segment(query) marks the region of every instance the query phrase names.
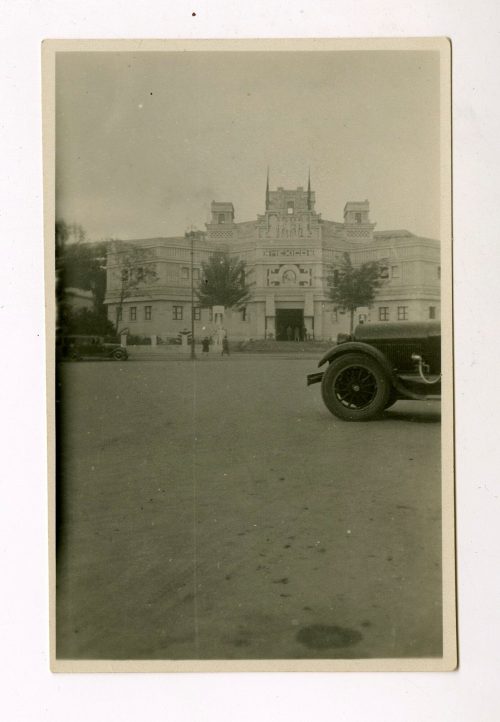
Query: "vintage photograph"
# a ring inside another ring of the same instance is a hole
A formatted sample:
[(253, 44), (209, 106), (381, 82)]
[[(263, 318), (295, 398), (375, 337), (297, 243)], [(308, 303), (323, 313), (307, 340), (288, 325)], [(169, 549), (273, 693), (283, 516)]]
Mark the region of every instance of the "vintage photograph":
[(48, 41), (44, 48), (44, 119), (47, 275), (49, 386), (50, 448), (52, 664), (54, 670), (105, 669), (99, 663), (157, 663), (156, 669), (427, 669), (452, 669), (456, 663), (453, 528), (453, 388), (451, 280), (451, 229), (450, 48), (444, 38), (406, 41)]

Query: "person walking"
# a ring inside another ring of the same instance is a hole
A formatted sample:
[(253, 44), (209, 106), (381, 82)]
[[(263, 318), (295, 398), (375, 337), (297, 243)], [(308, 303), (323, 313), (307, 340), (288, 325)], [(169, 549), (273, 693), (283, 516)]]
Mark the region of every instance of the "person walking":
[(300, 330), (298, 326), (296, 326), (294, 330), (294, 341), (300, 341)]
[(202, 341), (202, 352), (204, 353), (208, 353), (209, 351), (210, 341), (208, 337), (206, 336)]
[(229, 348), (229, 343), (227, 337), (228, 336), (225, 336), (222, 341), (222, 351), (221, 356), (223, 356), (225, 354), (230, 355)]

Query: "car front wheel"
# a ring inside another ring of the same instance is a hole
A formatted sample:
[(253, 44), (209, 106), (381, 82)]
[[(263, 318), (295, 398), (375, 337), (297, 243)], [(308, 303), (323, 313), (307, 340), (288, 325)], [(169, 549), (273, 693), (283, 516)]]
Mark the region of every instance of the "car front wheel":
[(322, 379), (322, 396), (325, 404), (331, 413), (344, 420), (351, 421), (365, 421), (376, 417), (387, 407), (391, 394), (391, 384), (387, 374), (378, 362), (370, 356), (362, 354), (353, 354), (340, 356), (331, 362)]
[(116, 349), (113, 353), (112, 358), (115, 360), (126, 360), (127, 356), (126, 352), (122, 349)]

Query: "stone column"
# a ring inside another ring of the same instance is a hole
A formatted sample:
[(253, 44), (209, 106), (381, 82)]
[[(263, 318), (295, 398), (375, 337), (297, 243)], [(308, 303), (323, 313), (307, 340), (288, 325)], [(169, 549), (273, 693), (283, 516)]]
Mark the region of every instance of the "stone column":
[(323, 306), (322, 302), (318, 301), (314, 303), (314, 338), (320, 341), (323, 337)]
[(256, 324), (256, 334), (257, 338), (264, 338), (265, 330), (265, 303), (261, 302), (255, 302)]
[(307, 333), (308, 339), (313, 339), (317, 330), (313, 327), (314, 309), (313, 292), (306, 292), (304, 299), (304, 323)]
[(265, 309), (265, 315), (266, 321), (265, 325), (266, 329), (265, 332), (267, 337), (270, 337), (271, 333), (274, 339), (276, 338), (275, 317), (275, 303), (274, 294), (269, 294), (266, 296)]

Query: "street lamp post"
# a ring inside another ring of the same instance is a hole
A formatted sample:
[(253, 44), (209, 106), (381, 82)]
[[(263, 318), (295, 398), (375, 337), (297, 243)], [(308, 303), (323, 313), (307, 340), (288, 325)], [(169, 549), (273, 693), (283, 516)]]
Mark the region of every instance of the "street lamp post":
[(195, 360), (195, 344), (194, 321), (194, 272), (193, 274), (194, 266), (194, 245), (195, 233), (192, 229), (188, 234), (191, 242), (190, 253), (190, 257), (191, 261), (190, 266), (191, 288), (191, 343), (190, 356), (191, 360)]

